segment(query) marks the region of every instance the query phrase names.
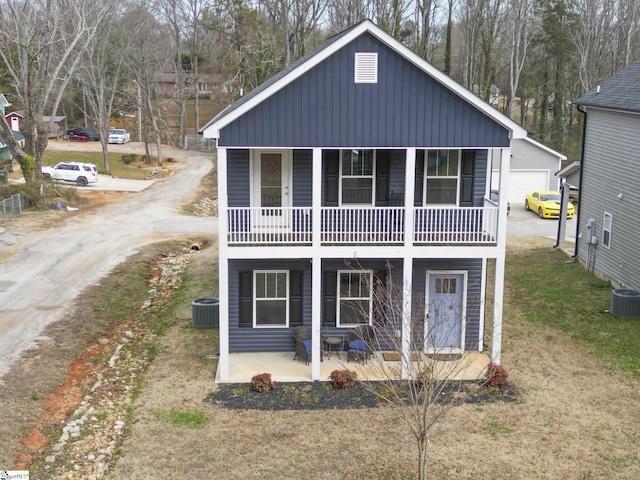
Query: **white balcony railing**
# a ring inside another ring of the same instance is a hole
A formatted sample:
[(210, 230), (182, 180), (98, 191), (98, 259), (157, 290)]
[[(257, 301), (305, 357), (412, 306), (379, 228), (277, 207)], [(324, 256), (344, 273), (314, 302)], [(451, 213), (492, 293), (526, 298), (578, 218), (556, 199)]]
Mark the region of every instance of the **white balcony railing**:
[[(320, 242), (324, 245), (370, 244), (375, 245), (403, 245), (405, 241), (405, 207), (321, 207), (320, 212)], [(228, 208), (228, 245), (310, 245), (312, 241), (312, 207), (271, 208), (253, 207)], [(412, 240), (415, 245), (495, 244), (498, 225), (498, 207), (440, 208), (415, 208)]]

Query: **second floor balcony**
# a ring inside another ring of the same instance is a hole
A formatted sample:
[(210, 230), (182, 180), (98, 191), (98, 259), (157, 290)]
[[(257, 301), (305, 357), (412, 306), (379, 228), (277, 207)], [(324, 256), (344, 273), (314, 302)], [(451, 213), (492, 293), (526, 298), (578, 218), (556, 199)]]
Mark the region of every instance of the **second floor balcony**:
[(443, 246), (460, 245), (492, 246), (497, 244), (498, 220), (498, 208), (495, 204), (482, 207), (429, 208), (425, 207), (320, 207), (314, 219), (314, 210), (310, 207), (267, 208), (263, 207), (241, 207), (229, 208), (227, 216), (228, 226), (227, 241), (230, 246), (262, 246), (277, 245), (308, 246), (313, 244), (314, 222), (319, 221), (319, 241), (321, 245), (403, 245), (407, 244)]

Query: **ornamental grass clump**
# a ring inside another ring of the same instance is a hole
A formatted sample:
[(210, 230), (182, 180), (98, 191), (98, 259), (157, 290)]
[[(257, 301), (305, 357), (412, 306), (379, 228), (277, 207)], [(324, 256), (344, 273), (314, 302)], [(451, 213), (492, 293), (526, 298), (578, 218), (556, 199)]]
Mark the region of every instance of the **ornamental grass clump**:
[(355, 386), (355, 382), (357, 378), (357, 373), (351, 370), (344, 369), (342, 370), (335, 370), (331, 372), (329, 378), (333, 384), (333, 389), (344, 389), (351, 388)]
[(270, 373), (261, 373), (253, 376), (251, 380), (251, 390), (258, 392), (264, 392), (273, 391), (275, 388), (275, 384)]
[(501, 365), (496, 364), (492, 362), (487, 366), (486, 376), (487, 380), (486, 384), (490, 387), (501, 388), (505, 385), (508, 377), (508, 373), (506, 369)]

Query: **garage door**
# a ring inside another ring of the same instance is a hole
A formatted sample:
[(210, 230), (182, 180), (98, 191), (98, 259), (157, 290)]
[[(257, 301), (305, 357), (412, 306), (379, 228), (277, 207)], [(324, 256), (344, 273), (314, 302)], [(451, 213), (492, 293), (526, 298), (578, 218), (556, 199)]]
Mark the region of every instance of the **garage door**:
[[(525, 197), (527, 192), (538, 190), (549, 190), (549, 180), (550, 172), (547, 170), (542, 171), (538, 170), (512, 170), (509, 175), (509, 202), (517, 204), (524, 204)], [(498, 185), (499, 172), (493, 172), (492, 179), (492, 185)]]

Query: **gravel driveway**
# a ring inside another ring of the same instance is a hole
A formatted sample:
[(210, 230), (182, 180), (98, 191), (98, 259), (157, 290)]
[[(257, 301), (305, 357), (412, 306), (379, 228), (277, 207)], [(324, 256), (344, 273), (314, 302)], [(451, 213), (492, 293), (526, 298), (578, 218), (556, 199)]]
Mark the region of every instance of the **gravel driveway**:
[[(201, 233), (217, 233), (217, 219), (210, 217), (196, 217), (180, 215), (180, 209), (199, 187), (200, 181), (212, 168), (212, 155), (166, 148), (163, 154), (169, 152), (176, 160), (176, 173), (140, 192), (127, 201), (111, 205), (94, 214), (79, 214), (76, 221), (66, 221), (62, 226), (29, 233), (12, 230), (12, 224), (8, 224), (0, 234), (16, 253), (0, 263), (0, 376), (5, 374), (23, 351), (33, 346), (46, 325), (62, 319), (77, 297), (86, 286), (95, 283), (142, 246), (186, 234)], [(66, 142), (70, 148), (80, 148), (74, 144)], [(128, 144), (124, 148), (133, 149), (134, 145)]]

